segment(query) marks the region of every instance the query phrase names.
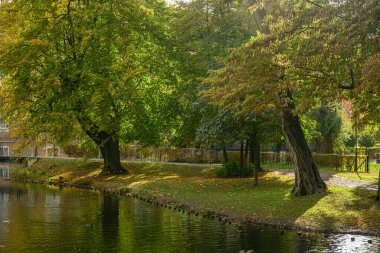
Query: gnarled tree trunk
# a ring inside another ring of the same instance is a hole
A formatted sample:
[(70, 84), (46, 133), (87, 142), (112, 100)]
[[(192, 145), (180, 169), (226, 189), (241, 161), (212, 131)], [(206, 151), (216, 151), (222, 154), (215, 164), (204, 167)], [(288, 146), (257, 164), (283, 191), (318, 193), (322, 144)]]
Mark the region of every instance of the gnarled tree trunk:
[(294, 166), (295, 178), (295, 184), (292, 192), (293, 196), (300, 196), (311, 195), (320, 192), (326, 192), (327, 188), (318, 171), (305, 137), (301, 125), (299, 117), (294, 113), (295, 105), (293, 101), (292, 102), (290, 92), (288, 92), (288, 96), (291, 102), (290, 102), (282, 108), (283, 131), (285, 135), (290, 148), (290, 151)]
[(83, 130), (96, 144), (100, 150), (104, 161), (103, 173), (108, 174), (116, 174), (129, 173), (121, 164), (120, 159), (119, 138), (117, 134), (111, 134), (106, 132), (102, 130), (88, 117), (80, 114), (77, 118)]
[[(307, 144), (301, 125), (300, 121), (298, 116), (294, 114), (295, 105), (291, 97), (291, 92), (288, 90), (286, 95), (291, 101), (281, 108), (283, 124), (283, 131), (289, 144), (295, 172), (295, 184), (292, 192), (294, 196), (310, 195), (319, 192), (326, 192), (327, 188), (318, 171), (310, 150)], [(266, 34), (270, 34), (270, 28), (262, 26), (262, 21), (266, 14), (266, 9), (258, 9), (253, 12), (253, 14), (260, 32)], [(253, 3), (257, 1), (249, 1)]]
[(122, 167), (120, 160), (120, 155), (119, 140), (113, 136), (109, 135), (105, 135), (101, 145), (99, 146), (104, 162), (104, 172), (112, 174), (117, 174), (124, 173), (128, 172)]

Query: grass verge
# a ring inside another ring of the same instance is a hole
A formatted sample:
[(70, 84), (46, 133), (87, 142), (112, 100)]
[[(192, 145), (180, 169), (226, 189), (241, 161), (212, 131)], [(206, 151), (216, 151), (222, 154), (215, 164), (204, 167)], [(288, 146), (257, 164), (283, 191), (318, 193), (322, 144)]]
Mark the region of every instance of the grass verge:
[(374, 201), (375, 193), (363, 190), (329, 186), (329, 195), (317, 195), (299, 198), (292, 197), (290, 191), (294, 182), (290, 177), (276, 175), (270, 172), (262, 173), (260, 177), (260, 186), (254, 187), (252, 178), (223, 179), (216, 177), (216, 168), (211, 165), (189, 165), (150, 163), (124, 163), (125, 167), (129, 169), (130, 173), (126, 175), (100, 175), (102, 163), (98, 162), (79, 160), (42, 159), (30, 167), (16, 170), (14, 174), (15, 179), (32, 181), (42, 183), (57, 183), (59, 177), (63, 177), (66, 185), (124, 193), (135, 194), (145, 199), (156, 201), (207, 214), (230, 218), (235, 220), (277, 225), (306, 230), (352, 232), (369, 232), (380, 235), (380, 205)]

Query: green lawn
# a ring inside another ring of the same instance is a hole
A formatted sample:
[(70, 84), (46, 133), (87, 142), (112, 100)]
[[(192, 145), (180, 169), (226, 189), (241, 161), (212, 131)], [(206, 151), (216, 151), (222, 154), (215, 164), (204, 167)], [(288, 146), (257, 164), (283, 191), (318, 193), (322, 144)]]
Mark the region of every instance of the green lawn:
[(372, 163), (371, 162), (369, 168), (370, 172), (379, 172), (380, 170), (380, 164)]

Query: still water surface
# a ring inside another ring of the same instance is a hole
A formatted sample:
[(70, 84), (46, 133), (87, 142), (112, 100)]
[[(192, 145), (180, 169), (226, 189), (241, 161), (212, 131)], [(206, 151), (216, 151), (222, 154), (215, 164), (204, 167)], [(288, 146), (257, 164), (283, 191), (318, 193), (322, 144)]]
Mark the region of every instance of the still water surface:
[[(184, 214), (174, 210), (155, 206), (139, 200), (127, 197), (107, 195), (99, 192), (67, 188), (60, 191), (57, 187), (28, 184), (21, 184), (2, 179), (0, 174), (0, 252), (16, 253), (21, 252), (153, 252), (238, 252), (242, 249), (252, 249), (258, 252), (380, 252), (380, 239), (375, 237), (361, 236), (354, 236), (356, 241), (351, 241), (352, 235), (331, 235), (328, 239), (321, 236), (312, 237), (298, 236), (293, 232), (287, 232), (283, 235), (278, 231), (266, 228), (256, 228), (252, 227), (240, 229), (235, 226), (193, 215)], [(370, 238), (372, 244), (367, 243)]]

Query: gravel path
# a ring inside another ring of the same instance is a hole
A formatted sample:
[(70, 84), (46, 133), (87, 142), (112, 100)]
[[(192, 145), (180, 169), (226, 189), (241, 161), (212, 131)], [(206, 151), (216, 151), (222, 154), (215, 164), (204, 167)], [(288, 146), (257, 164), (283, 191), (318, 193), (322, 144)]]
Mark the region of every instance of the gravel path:
[[(320, 172), (320, 175), (327, 185), (332, 185), (350, 188), (365, 189), (363, 190), (377, 191), (378, 184), (375, 182), (370, 182), (366, 181), (347, 178), (334, 175), (330, 173), (324, 172)], [(294, 172), (291, 170), (269, 170), (274, 172), (279, 175), (285, 175), (294, 178)]]

